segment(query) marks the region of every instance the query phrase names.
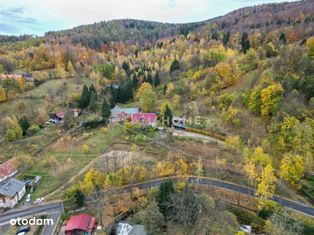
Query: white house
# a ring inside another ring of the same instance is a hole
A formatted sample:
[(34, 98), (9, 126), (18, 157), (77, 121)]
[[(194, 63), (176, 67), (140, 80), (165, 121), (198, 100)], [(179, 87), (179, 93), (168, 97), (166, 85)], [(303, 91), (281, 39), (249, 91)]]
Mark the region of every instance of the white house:
[(25, 182), (23, 182), (13, 178), (10, 178), (8, 181), (0, 185), (0, 207), (5, 208), (13, 208), (23, 197), (26, 191)]

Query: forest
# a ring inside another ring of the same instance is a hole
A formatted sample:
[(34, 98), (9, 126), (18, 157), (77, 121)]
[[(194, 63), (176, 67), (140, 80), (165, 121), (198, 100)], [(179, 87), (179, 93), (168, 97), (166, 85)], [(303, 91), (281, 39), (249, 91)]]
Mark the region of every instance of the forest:
[[(271, 198), (275, 194), (313, 204), (314, 200), (313, 176), (314, 166), (314, 1), (304, 1), (262, 5), (240, 9), (223, 16), (201, 22), (186, 24), (171, 24), (127, 19), (97, 23), (55, 32), (47, 32), (43, 37), (23, 36), (0, 36), (0, 139), (3, 145), (11, 146), (10, 151), (0, 150), (0, 162), (15, 157), (19, 165), (37, 172), (36, 163), (31, 160), (31, 149), (18, 151), (12, 146), (56, 130), (45, 125), (53, 113), (64, 111), (64, 123), (59, 129), (63, 131), (64, 137), (58, 145), (63, 152), (62, 144), (70, 144), (76, 138), (85, 138), (90, 142), (83, 144), (79, 151), (89, 157), (99, 151), (92, 143), (93, 134), (84, 133), (81, 137), (68, 137), (68, 132), (82, 126), (97, 130), (95, 136), (110, 132), (112, 126), (103, 127), (109, 123), (111, 109), (118, 105), (127, 108), (138, 107), (145, 113), (157, 113), (159, 119), (178, 117), (201, 121), (187, 124), (187, 128), (201, 134), (219, 138), (224, 141), (226, 149), (214, 153), (221, 179), (230, 171), (240, 178), (236, 183), (242, 182), (255, 189), (258, 199), (256, 210), (265, 212), (276, 211), (265, 219), (266, 225), (257, 228), (270, 234), (307, 234), (302, 229), (290, 226), (291, 221), (278, 229), (278, 220), (289, 215), (278, 211)], [(211, 201), (203, 194), (194, 194), (187, 185), (168, 182), (163, 184), (144, 199), (139, 195), (131, 221), (145, 224), (151, 234), (159, 234), (167, 227), (183, 227), (190, 232), (212, 234), (236, 234), (237, 222), (227, 207), (219, 207), (220, 201)], [(191, 158), (169, 151), (164, 157), (153, 163), (141, 163), (103, 172), (99, 169), (92, 169), (67, 190), (64, 197), (79, 204), (81, 196), (90, 197), (95, 190), (117, 187), (160, 177), (199, 175), (210, 177), (215, 176), (205, 169), (213, 161), (198, 144), (194, 143), (203, 159), (205, 168), (199, 171), (197, 157), (187, 151)], [(155, 137), (154, 132), (123, 123), (123, 131), (116, 129), (137, 153)], [(222, 230), (212, 217), (196, 212), (201, 205), (208, 214), (217, 213), (217, 217), (226, 224), (227, 230)], [(56, 173), (61, 166), (50, 156), (40, 164)], [(79, 109), (81, 114), (77, 120), (70, 115), (72, 109)], [(147, 220), (147, 213), (160, 222), (159, 225)], [(176, 148), (186, 147), (183, 140), (176, 140)], [(23, 75), (17, 78), (8, 77), (9, 73)], [(213, 229), (205, 226), (208, 221), (213, 222)], [(175, 145), (167, 136), (169, 148)], [(152, 165), (150, 171), (145, 168), (145, 164)], [(36, 142), (32, 147), (37, 148), (41, 143)], [(31, 74), (32, 78), (28, 79), (27, 74)], [(183, 214), (185, 210), (192, 214)]]

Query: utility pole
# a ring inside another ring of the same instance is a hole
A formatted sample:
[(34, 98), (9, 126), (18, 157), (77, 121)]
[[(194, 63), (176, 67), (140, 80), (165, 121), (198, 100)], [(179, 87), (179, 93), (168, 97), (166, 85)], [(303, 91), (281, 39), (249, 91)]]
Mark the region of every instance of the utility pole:
[(199, 157), (198, 163), (197, 176), (197, 190), (198, 192), (199, 184), (200, 177), (202, 170), (202, 161), (200, 155)]

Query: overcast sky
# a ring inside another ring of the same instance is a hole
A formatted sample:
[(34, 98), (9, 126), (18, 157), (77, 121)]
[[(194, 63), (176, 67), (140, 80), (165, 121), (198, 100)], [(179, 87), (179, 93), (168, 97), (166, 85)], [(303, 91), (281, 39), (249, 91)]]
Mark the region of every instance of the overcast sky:
[(0, 0), (0, 34), (12, 34), (16, 35), (23, 34), (31, 34), (42, 35), (48, 31), (66, 29), (79, 25), (114, 19), (123, 19), (127, 18), (148, 20), (164, 22), (179, 23), (192, 22), (206, 20), (229, 12), (236, 9), (247, 6), (251, 6), (263, 3), (284, 2), (280, 0)]

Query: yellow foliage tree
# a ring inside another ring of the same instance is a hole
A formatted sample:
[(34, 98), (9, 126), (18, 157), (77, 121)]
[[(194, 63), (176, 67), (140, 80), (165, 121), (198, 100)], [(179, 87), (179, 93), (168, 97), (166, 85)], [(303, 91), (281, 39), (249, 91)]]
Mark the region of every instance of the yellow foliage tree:
[(298, 184), (300, 179), (303, 177), (304, 173), (304, 159), (300, 156), (298, 155), (286, 154), (283, 158), (281, 162), (280, 172), (280, 176), (285, 180), (295, 187), (299, 189), (301, 186)]
[(139, 88), (136, 94), (135, 98), (138, 99), (139, 99), (144, 91), (148, 90), (152, 90), (152, 87), (150, 83), (144, 82)]
[(175, 164), (176, 172), (176, 174), (182, 175), (186, 175), (188, 170), (188, 164), (182, 159), (178, 159)]
[(278, 105), (278, 98), (280, 98), (283, 94), (283, 89), (281, 85), (282, 84), (275, 84), (271, 85), (261, 90), (261, 103), (262, 101), (261, 108), (261, 114), (263, 117), (267, 117), (271, 115), (272, 113), (271, 111), (275, 112), (275, 110), (273, 109), (279, 108), (275, 106)]
[(88, 194), (90, 194), (97, 188), (95, 187), (101, 188), (103, 185), (104, 180), (104, 176), (101, 172), (90, 169), (85, 175), (84, 180), (82, 186), (83, 190)]
[(262, 208), (267, 208), (271, 203), (269, 200), (273, 195), (275, 191), (276, 187), (276, 178), (274, 172), (274, 170), (271, 164), (268, 164), (263, 170), (261, 175), (256, 193), (257, 196), (259, 197), (258, 202), (258, 206), (259, 210), (264, 209)]
[(0, 88), (0, 103), (3, 102), (5, 102), (7, 98), (6, 95), (6, 93), (3, 87), (1, 85)]
[(164, 161), (166, 162), (158, 162), (157, 167), (156, 165), (156, 170), (157, 174), (161, 177), (173, 175), (175, 172), (175, 165), (173, 164), (169, 161)]
[(231, 60), (229, 61), (217, 64), (216, 68), (215, 66), (216, 72), (216, 74), (223, 80), (219, 81), (221, 87), (227, 87), (235, 85), (237, 82), (241, 73), (241, 70), (237, 63), (236, 64), (235, 60)]
[(307, 41), (306, 43), (308, 50), (308, 54), (311, 59), (314, 60), (314, 37), (310, 37)]
[(225, 142), (226, 146), (229, 150), (233, 152), (237, 152), (240, 149), (241, 145), (241, 141), (240, 136), (236, 135), (237, 136), (230, 136), (226, 137)]

